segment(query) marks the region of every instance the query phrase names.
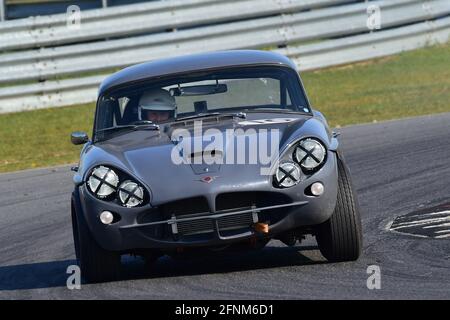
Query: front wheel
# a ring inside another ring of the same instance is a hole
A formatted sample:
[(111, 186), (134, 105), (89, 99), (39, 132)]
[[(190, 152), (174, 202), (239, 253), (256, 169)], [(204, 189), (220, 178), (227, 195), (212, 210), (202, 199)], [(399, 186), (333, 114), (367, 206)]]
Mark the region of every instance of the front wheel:
[(319, 248), (322, 254), (327, 260), (332, 262), (351, 261), (358, 259), (361, 253), (362, 245), (362, 229), (358, 203), (353, 191), (349, 172), (344, 163), (341, 159), (337, 158), (338, 172), (338, 189), (336, 205), (331, 218), (317, 227), (316, 236)]
[(105, 250), (99, 246), (93, 237), (82, 215), (76, 212), (74, 205), (72, 205), (72, 223), (76, 257), (81, 270), (81, 275), (87, 282), (92, 283), (119, 280), (121, 263), (120, 260), (120, 254), (118, 253)]

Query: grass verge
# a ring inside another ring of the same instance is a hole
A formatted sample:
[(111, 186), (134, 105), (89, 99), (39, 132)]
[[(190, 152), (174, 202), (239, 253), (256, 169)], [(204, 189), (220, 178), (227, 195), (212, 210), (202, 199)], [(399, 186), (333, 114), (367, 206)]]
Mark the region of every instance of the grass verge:
[[(324, 113), (331, 126), (340, 126), (444, 112), (450, 112), (450, 44), (408, 52), (386, 58), (351, 65), (304, 73), (302, 77), (313, 106)], [(70, 144), (70, 132), (77, 130), (91, 132), (94, 113), (94, 104), (39, 110), (19, 113), (0, 115), (0, 172), (4, 172), (76, 162), (81, 148)]]
[(444, 45), (427, 48), (401, 54), (381, 59), (307, 73), (303, 73), (303, 80), (314, 107), (323, 112), (332, 126), (339, 126), (423, 115), (450, 111), (450, 43)]

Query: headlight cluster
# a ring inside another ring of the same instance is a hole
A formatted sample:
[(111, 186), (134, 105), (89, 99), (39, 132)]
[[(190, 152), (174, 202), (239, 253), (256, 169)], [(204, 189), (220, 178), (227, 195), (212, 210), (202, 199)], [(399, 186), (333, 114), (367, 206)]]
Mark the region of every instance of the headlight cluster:
[(118, 193), (119, 197), (120, 200), (122, 204), (128, 207), (134, 207), (140, 205), (143, 201), (144, 193), (143, 188), (133, 181), (127, 180), (122, 183), (119, 187)]
[(138, 184), (137, 182), (127, 179), (120, 183), (119, 175), (112, 169), (104, 166), (98, 166), (92, 171), (87, 181), (87, 185), (90, 191), (97, 197), (104, 200), (112, 200), (116, 195), (122, 205), (128, 207), (135, 207), (140, 205), (143, 203), (145, 194), (143, 187)]
[(301, 171), (297, 164), (293, 162), (289, 161), (287, 162), (281, 163), (276, 172), (275, 177), (277, 182), (280, 187), (286, 188), (291, 187), (297, 184), (300, 180)]
[(308, 138), (300, 141), (295, 149), (293, 156), (294, 160), (306, 171), (310, 171), (318, 169), (324, 162), (326, 155), (326, 150), (322, 143), (315, 139), (311, 138)]
[(318, 140), (313, 138), (305, 138), (299, 142), (294, 148), (292, 156), (293, 161), (289, 160), (281, 162), (275, 173), (274, 179), (277, 187), (288, 188), (297, 184), (301, 179), (302, 170), (306, 174), (310, 174), (319, 169), (325, 161), (326, 157), (326, 149), (322, 143)]

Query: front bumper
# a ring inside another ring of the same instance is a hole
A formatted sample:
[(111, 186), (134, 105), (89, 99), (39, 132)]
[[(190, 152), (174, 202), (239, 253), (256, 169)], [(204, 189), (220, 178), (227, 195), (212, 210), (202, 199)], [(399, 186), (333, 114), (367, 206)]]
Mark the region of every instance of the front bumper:
[[(173, 249), (185, 247), (216, 246), (238, 242), (248, 239), (256, 238), (271, 238), (282, 233), (305, 226), (317, 225), (329, 219), (334, 209), (337, 195), (337, 180), (336, 157), (330, 157), (325, 166), (310, 178), (291, 188), (285, 189), (277, 189), (271, 186), (266, 186), (256, 190), (228, 189), (237, 193), (244, 192), (263, 192), (268, 199), (269, 205), (259, 206), (251, 206), (181, 215), (168, 213), (159, 208), (148, 205), (136, 208), (125, 208), (113, 203), (98, 200), (82, 185), (76, 187), (73, 196), (76, 206), (77, 214), (82, 213), (95, 239), (105, 250), (118, 251), (127, 251), (135, 249)], [(325, 193), (318, 197), (305, 195), (305, 189), (318, 180), (325, 185)], [(120, 220), (109, 225), (102, 224), (99, 219), (100, 213), (106, 210), (110, 211), (119, 216)], [(258, 233), (252, 226), (258, 222), (268, 223), (270, 231), (266, 234)], [(282, 203), (271, 203), (271, 194), (274, 199), (281, 195), (287, 200)]]

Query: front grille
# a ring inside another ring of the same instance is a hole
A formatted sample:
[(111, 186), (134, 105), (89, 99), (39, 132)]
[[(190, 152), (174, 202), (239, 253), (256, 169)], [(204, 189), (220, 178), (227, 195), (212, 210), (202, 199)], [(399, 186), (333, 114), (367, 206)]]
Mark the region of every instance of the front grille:
[[(231, 231), (241, 229), (248, 229), (256, 222), (265, 222), (271, 224), (276, 222), (286, 215), (284, 208), (258, 212), (258, 208), (274, 205), (286, 204), (292, 202), (290, 198), (284, 194), (273, 192), (233, 192), (219, 194), (216, 198), (216, 209), (215, 213), (225, 213), (251, 209), (255, 208), (257, 213), (248, 212), (225, 216), (217, 219), (219, 231)], [(180, 200), (159, 206), (160, 213), (167, 219), (175, 217), (178, 219), (198, 217), (204, 217), (211, 213), (208, 203), (205, 197), (194, 197)], [(209, 218), (203, 218), (194, 220), (178, 222), (175, 224), (168, 225), (166, 229), (167, 235), (175, 235), (186, 236), (200, 234), (209, 234), (214, 233), (215, 219)]]
[(206, 213), (210, 211), (209, 206), (205, 197), (198, 197), (188, 198), (167, 203), (159, 206), (159, 208), (163, 215), (169, 218), (173, 215), (179, 216), (182, 215), (186, 215), (198, 213)]
[(230, 230), (239, 228), (243, 228), (251, 226), (253, 223), (253, 218), (251, 213), (242, 213), (244, 214), (240, 214), (228, 216), (223, 217), (218, 219), (219, 230)]
[(216, 198), (216, 210), (228, 210), (237, 208), (242, 207), (249, 207), (256, 206), (257, 208), (275, 205), (285, 204), (293, 202), (289, 197), (283, 194), (275, 192), (231, 192), (229, 193), (225, 193), (219, 194)]
[[(216, 198), (216, 210), (234, 210), (240, 207), (246, 207), (250, 208), (252, 207), (261, 208), (271, 206), (287, 204), (292, 203), (292, 199), (286, 195), (281, 193), (275, 192), (255, 191), (257, 192), (232, 192), (219, 194)], [(279, 221), (286, 216), (288, 210), (285, 208), (278, 208), (259, 212), (258, 215), (259, 222), (264, 222), (271, 225)]]
[[(219, 228), (219, 231), (226, 231), (240, 229), (244, 228), (248, 228), (254, 223), (252, 213), (244, 213), (222, 217), (217, 219)], [(181, 235), (190, 235), (197, 234), (210, 233), (214, 231), (214, 219), (198, 219), (198, 220), (179, 222), (177, 225), (178, 233)]]
[(177, 224), (178, 232), (181, 235), (190, 235), (204, 233), (209, 233), (214, 231), (213, 222), (213, 220), (209, 219), (200, 219), (202, 220), (197, 220), (181, 222)]

